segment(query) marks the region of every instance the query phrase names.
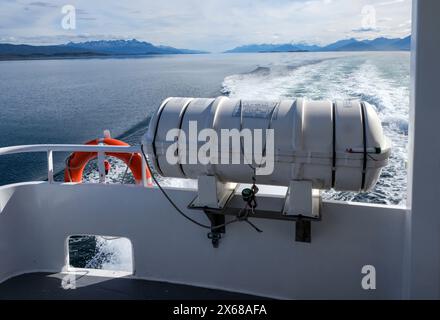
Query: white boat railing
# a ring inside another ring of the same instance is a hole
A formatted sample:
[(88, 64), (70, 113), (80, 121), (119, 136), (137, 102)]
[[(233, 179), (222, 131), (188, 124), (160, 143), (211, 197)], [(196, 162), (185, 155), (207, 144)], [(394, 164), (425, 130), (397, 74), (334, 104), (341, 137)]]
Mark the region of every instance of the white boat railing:
[[(98, 153), (98, 167), (100, 172), (100, 176), (105, 178), (104, 171), (104, 165), (105, 153), (141, 153), (141, 146), (120, 146), (98, 145), (65, 144), (40, 144), (38, 145), (25, 145), (5, 147), (0, 148), (0, 156), (23, 153), (30, 153), (45, 152), (47, 155), (47, 177), (49, 183), (54, 183), (53, 152), (94, 152)], [(144, 157), (142, 157), (142, 185), (147, 187), (146, 165)], [(99, 182), (103, 182), (102, 178)]]

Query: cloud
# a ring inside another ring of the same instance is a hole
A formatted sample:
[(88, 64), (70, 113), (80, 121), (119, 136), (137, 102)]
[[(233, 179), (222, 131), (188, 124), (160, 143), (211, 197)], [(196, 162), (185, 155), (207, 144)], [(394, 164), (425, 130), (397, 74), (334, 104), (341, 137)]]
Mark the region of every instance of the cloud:
[(41, 7), (46, 8), (55, 8), (59, 6), (52, 3), (37, 1), (36, 2), (32, 2), (27, 5), (30, 6)]
[[(90, 39), (105, 38), (135, 38), (157, 44), (163, 44), (177, 47), (221, 51), (243, 44), (272, 42), (283, 43), (301, 41), (323, 44), (347, 37), (368, 36), (372, 34), (393, 37), (402, 37), (406, 35), (410, 26), (406, 23), (411, 17), (411, 0), (238, 0), (133, 0), (129, 1), (107, 0), (70, 0), (66, 2), (76, 7), (76, 30), (62, 30), (61, 25), (62, 15), (61, 8), (65, 3), (56, 0), (34, 1), (29, 3), (24, 0), (2, 0), (0, 39), (14, 37), (16, 43), (57, 43), (76, 39), (88, 34)], [(366, 5), (376, 7), (376, 28), (363, 28), (362, 18), (362, 10)]]
[(79, 15), (85, 15), (89, 14), (87, 11), (79, 8), (76, 8), (76, 14)]
[(360, 28), (352, 29), (352, 32), (358, 33), (373, 32), (379, 32), (379, 29), (378, 28), (368, 27), (362, 27)]
[(404, 2), (407, 0), (390, 0), (392, 1), (387, 1), (378, 3), (377, 5), (381, 6), (385, 6), (399, 4)]

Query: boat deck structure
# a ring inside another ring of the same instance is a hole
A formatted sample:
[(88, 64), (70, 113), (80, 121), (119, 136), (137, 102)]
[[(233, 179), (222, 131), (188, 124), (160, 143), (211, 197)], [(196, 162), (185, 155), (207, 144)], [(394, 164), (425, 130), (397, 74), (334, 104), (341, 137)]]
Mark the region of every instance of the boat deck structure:
[[(244, 221), (227, 225), (217, 248), (207, 236), (207, 230), (189, 222), (176, 211), (158, 188), (147, 186), (145, 176), (141, 185), (57, 183), (53, 178), (53, 153), (66, 151), (119, 152), (138, 152), (140, 147), (90, 146), (23, 146), (0, 148), (0, 155), (27, 152), (46, 152), (48, 161), (48, 180), (43, 182), (29, 181), (0, 187), (0, 298), (59, 298), (141, 298), (236, 298), (254, 296), (281, 299), (440, 299), (440, 211), (438, 207), (440, 195), (440, 149), (438, 139), (438, 121), (440, 114), (438, 99), (438, 82), (440, 49), (439, 22), (440, 2), (435, 0), (414, 0), (412, 25), (411, 90), (408, 171), (408, 198), (406, 206), (392, 206), (334, 201), (322, 201), (321, 220), (311, 222), (311, 243), (295, 241), (295, 222), (264, 217), (250, 219), (262, 232), (258, 232)], [(73, 270), (69, 263), (69, 236), (94, 235), (125, 238), (130, 240), (132, 269), (122, 276), (109, 273), (105, 270), (81, 276), (87, 270)], [(188, 216), (206, 224), (211, 223), (203, 211), (187, 208), (197, 195), (197, 190), (189, 188), (167, 187), (166, 192)], [(272, 211), (281, 206), (285, 194), (260, 188), (259, 208)], [(374, 286), (364, 286), (365, 267), (371, 274), (374, 269)], [(72, 280), (76, 289), (69, 287)]]

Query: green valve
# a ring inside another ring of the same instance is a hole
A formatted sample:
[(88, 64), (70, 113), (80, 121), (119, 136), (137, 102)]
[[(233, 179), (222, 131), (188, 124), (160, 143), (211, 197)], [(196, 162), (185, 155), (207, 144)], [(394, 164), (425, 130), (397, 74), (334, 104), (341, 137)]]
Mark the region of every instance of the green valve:
[(243, 200), (247, 202), (251, 200), (254, 195), (254, 193), (252, 189), (246, 188), (242, 190), (242, 196)]

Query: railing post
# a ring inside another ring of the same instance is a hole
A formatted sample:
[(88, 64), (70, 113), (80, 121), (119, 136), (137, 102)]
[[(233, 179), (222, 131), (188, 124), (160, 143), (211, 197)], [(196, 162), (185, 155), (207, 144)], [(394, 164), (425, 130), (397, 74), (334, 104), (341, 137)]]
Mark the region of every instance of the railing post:
[(104, 163), (105, 159), (105, 153), (101, 152), (98, 152), (98, 162), (99, 178), (99, 182), (101, 183), (105, 183), (106, 179), (105, 171), (105, 167)]
[(53, 183), (54, 177), (53, 178), (54, 173), (53, 166), (53, 152), (52, 150), (48, 150), (47, 153), (48, 178), (48, 181), (50, 184)]
[(142, 157), (142, 185), (145, 187), (149, 186), (148, 185), (146, 174), (146, 170), (147, 168), (146, 163), (144, 157)]

